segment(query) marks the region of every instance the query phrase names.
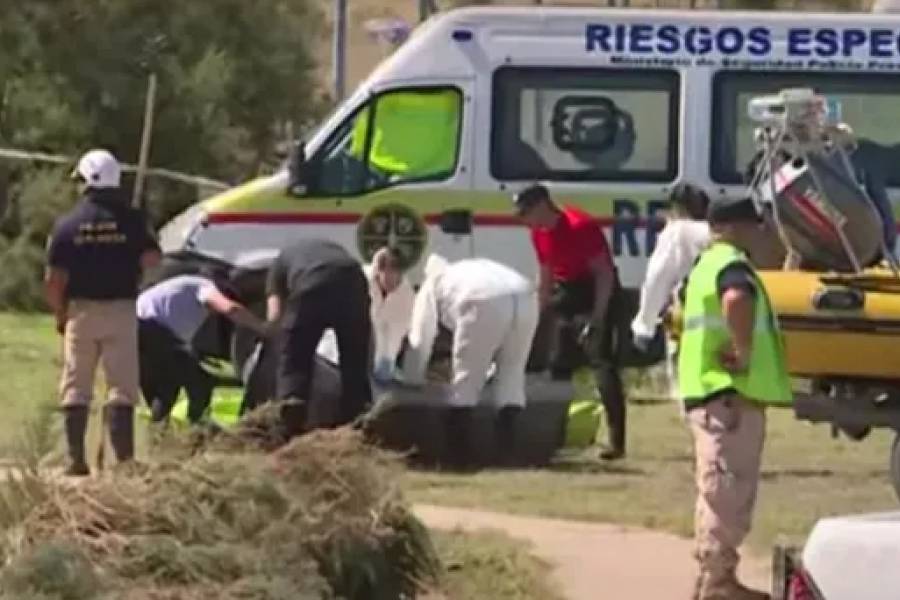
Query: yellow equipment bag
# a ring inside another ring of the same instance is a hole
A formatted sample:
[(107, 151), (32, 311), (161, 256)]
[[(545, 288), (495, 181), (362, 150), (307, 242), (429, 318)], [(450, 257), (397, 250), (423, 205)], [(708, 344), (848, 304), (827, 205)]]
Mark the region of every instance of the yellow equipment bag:
[[(207, 412), (208, 418), (216, 424), (222, 427), (232, 427), (238, 422), (240, 409), (243, 397), (243, 390), (239, 388), (217, 388), (213, 394), (210, 406)], [(184, 427), (189, 424), (187, 416), (188, 410), (188, 402), (186, 394), (182, 392), (179, 396), (169, 416), (170, 422)], [(149, 420), (151, 416), (150, 410), (143, 404), (139, 410), (140, 416)]]
[(565, 448), (586, 448), (594, 444), (600, 424), (600, 418), (603, 412), (602, 406), (597, 401), (577, 401), (569, 405), (566, 433)]
[(574, 397), (569, 406), (566, 429), (565, 448), (585, 448), (594, 444), (600, 424), (600, 419), (603, 409), (596, 394), (596, 383), (594, 375), (590, 369), (582, 369), (573, 374), (572, 382), (575, 388)]

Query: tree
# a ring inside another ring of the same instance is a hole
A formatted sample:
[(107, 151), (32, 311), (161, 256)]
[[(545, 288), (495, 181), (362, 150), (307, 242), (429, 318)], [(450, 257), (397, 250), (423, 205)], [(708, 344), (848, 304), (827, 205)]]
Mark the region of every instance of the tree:
[[(150, 162), (154, 166), (195, 173), (236, 183), (249, 177), (276, 160), (275, 149), (285, 122), (302, 125), (317, 117), (328, 102), (316, 80), (313, 48), (323, 30), (321, 17), (311, 0), (218, 0), (214, 2), (159, 0), (33, 0), (9, 4), (0, 23), (0, 145), (76, 156), (90, 146), (109, 147), (123, 160), (134, 162), (138, 154), (147, 77), (151, 71), (158, 75), (159, 87)], [(5, 217), (0, 230), (0, 254), (19, 247), (19, 254), (33, 256), (16, 244), (41, 245), (52, 220), (47, 218), (47, 206), (58, 212), (75, 200), (72, 188), (62, 183), (64, 171), (0, 162), (0, 199)], [(196, 198), (192, 188), (153, 181), (147, 192), (148, 207), (158, 224)], [(0, 308), (5, 303), (0, 289)]]

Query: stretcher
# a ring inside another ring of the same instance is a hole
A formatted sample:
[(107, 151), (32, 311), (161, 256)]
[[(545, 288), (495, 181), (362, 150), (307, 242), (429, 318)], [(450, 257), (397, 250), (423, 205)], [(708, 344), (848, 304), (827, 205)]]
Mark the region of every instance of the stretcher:
[[(367, 417), (366, 429), (382, 446), (403, 453), (419, 465), (445, 465), (453, 440), (446, 439), (444, 414), (448, 411), (451, 388), (449, 382), (449, 347), (446, 335), (439, 337), (427, 384), (413, 388), (396, 382), (388, 384), (372, 382), (374, 403)], [(514, 447), (504, 454), (522, 466), (541, 466), (547, 464), (566, 440), (569, 407), (574, 391), (570, 381), (554, 381), (544, 375), (530, 374), (526, 382), (527, 405), (516, 420)], [(310, 428), (328, 428), (338, 423), (341, 398), (340, 372), (338, 366), (322, 356), (317, 356), (314, 368), (307, 418)], [(491, 466), (501, 454), (494, 426), (496, 409), (492, 404), (493, 385), (489, 382), (483, 391), (481, 404), (476, 408), (468, 442), (472, 448), (471, 454), (482, 466)], [(216, 388), (206, 418), (219, 427), (230, 428), (240, 419), (244, 389), (228, 385)], [(243, 358), (254, 365), (241, 365), (242, 378), (248, 380), (251, 375), (259, 388), (253, 392), (263, 398), (271, 398), (276, 368), (274, 353), (252, 353)], [(177, 426), (187, 426), (187, 400), (182, 393), (170, 416), (170, 421)], [(227, 367), (220, 363), (215, 375), (225, 381)], [(149, 411), (142, 409), (142, 413), (149, 419)]]

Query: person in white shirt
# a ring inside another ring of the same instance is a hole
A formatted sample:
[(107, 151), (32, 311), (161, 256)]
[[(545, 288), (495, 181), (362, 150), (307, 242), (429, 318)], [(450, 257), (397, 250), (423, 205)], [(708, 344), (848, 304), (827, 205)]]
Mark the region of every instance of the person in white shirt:
[(666, 223), (658, 238), (656, 246), (649, 260), (641, 292), (639, 309), (632, 323), (632, 330), (636, 346), (645, 348), (655, 335), (663, 312), (682, 282), (690, 272), (698, 256), (710, 244), (710, 230), (705, 218), (710, 199), (703, 190), (688, 183), (680, 183), (674, 187), (669, 197), (670, 208)]
[(440, 325), (453, 332), (452, 364), (453, 372), (446, 433), (453, 466), (464, 468), (472, 466), (467, 438), (474, 407), (478, 405), (491, 368), (495, 364), (493, 404), (498, 408), (497, 431), (499, 448), (509, 456), (513, 450), (515, 417), (525, 405), (525, 370), (539, 316), (537, 293), (533, 283), (511, 268), (487, 259), (469, 259), (450, 264), (440, 256), (432, 255), (427, 261), (424, 281), (415, 300), (408, 339), (409, 345), (403, 359), (403, 380), (408, 384), (422, 384)]
[[(393, 248), (383, 247), (374, 254), (371, 263), (363, 268), (368, 283), (371, 300), (370, 312), (373, 329), (374, 346), (373, 357), (373, 376), (377, 382), (386, 382), (392, 380), (396, 361), (410, 326), (410, 320), (415, 298), (415, 292), (401, 269), (402, 259)], [(338, 364), (338, 357), (336, 340), (333, 330), (328, 330), (317, 348), (317, 354), (333, 364)]]

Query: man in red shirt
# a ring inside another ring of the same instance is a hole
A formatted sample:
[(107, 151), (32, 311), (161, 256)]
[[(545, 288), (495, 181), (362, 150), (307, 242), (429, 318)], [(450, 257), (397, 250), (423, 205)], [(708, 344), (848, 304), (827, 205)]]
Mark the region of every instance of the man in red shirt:
[[(594, 369), (606, 415), (609, 434), (609, 446), (600, 455), (605, 460), (621, 459), (625, 454), (626, 428), (625, 397), (617, 363), (617, 347), (621, 329), (618, 316), (620, 303), (618, 275), (604, 234), (595, 218), (577, 208), (556, 206), (545, 186), (534, 185), (517, 194), (514, 200), (519, 216), (530, 229), (540, 268), (539, 301), (544, 314), (558, 317), (557, 342), (551, 367), (556, 378), (568, 378), (576, 368), (585, 364), (585, 357)], [(580, 332), (576, 331), (578, 320), (587, 321)]]

